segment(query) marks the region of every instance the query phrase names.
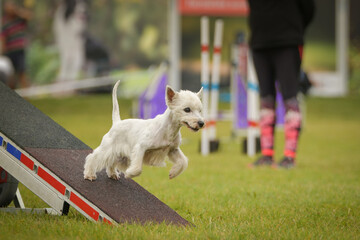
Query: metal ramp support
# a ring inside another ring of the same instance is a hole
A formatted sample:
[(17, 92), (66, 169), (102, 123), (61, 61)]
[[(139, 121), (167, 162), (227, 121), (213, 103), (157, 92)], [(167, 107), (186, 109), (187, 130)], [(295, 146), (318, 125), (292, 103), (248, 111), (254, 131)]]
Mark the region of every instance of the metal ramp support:
[[(115, 222), (110, 217), (95, 206), (84, 199), (75, 191), (35, 159), (19, 147), (2, 133), (0, 131), (0, 166), (13, 176), (20, 182), (49, 205), (52, 209), (47, 208), (43, 209), (34, 209), (35, 212), (43, 212), (51, 214), (63, 215), (67, 215), (70, 207), (70, 205), (80, 212), (89, 219), (93, 221), (97, 221), (101, 220), (108, 223)], [(14, 201), (15, 207), (23, 210), (24, 211), (34, 211), (31, 209), (26, 209), (21, 197), (19, 190), (17, 190)], [(11, 211), (14, 209), (10, 209), (7, 211)]]
[(56, 215), (60, 215), (52, 208), (26, 208), (21, 196), (20, 191), (21, 190), (17, 189), (13, 200), (15, 207), (1, 207), (0, 210), (2, 212), (16, 213), (19, 212), (34, 213), (43, 214)]

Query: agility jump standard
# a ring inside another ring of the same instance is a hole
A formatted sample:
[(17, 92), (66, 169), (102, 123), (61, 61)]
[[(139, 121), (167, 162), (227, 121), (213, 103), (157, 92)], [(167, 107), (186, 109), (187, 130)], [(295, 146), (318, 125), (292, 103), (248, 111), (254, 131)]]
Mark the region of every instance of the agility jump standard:
[(94, 182), (83, 180), (83, 166), (86, 156), (93, 150), (43, 113), (0, 82), (0, 166), (33, 192), (54, 209), (55, 213), (67, 215), (70, 205), (91, 221), (111, 223), (142, 223), (151, 222), (181, 225), (190, 224), (169, 207), (139, 185), (135, 181), (122, 178), (118, 181), (110, 180), (104, 171), (98, 175), (98, 179)]
[[(209, 120), (209, 115), (208, 111), (209, 103), (209, 91), (210, 87), (209, 80), (209, 21), (208, 17), (202, 17), (201, 20), (201, 82), (203, 89), (203, 95), (202, 99), (203, 105), (203, 114), (206, 124)], [(201, 152), (204, 156), (208, 155), (210, 150), (209, 147), (208, 128), (206, 127), (202, 130), (201, 141)]]
[[(201, 81), (203, 89), (203, 95), (202, 99), (203, 103), (203, 113), (206, 123), (206, 127), (202, 130), (201, 147), (201, 151), (202, 155), (208, 155), (212, 150), (217, 151), (220, 142), (216, 139), (216, 124), (218, 113), (219, 88), (220, 78), (221, 53), (223, 32), (223, 21), (220, 19), (216, 20), (215, 25), (212, 68), (211, 77), (211, 85), (209, 79), (209, 18), (204, 16), (201, 19)], [(210, 99), (210, 107), (209, 104), (209, 97)]]

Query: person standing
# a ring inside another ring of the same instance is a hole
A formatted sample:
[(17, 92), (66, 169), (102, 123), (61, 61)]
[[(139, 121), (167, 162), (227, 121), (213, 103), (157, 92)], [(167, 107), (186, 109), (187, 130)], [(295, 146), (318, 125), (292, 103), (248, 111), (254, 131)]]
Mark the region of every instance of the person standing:
[(315, 5), (313, 0), (248, 0), (250, 10), (249, 19), (249, 23), (251, 34), (249, 43), (255, 67), (259, 82), (260, 94), (260, 125), (261, 157), (254, 162), (251, 166), (274, 165), (274, 130), (276, 121), (275, 106), (275, 100), (276, 94), (275, 81), (277, 81), (282, 94), (286, 110), (284, 127), (285, 135), (285, 143), (284, 156), (278, 165), (279, 167), (290, 168), (295, 166), (295, 162), (298, 139), (300, 134), (302, 117), (297, 96), (299, 89), (299, 79), (305, 31), (309, 24), (312, 20), (315, 12)]
[(60, 67), (57, 82), (72, 81), (76, 80), (80, 73), (85, 61), (85, 38), (84, 36), (86, 28), (86, 5), (84, 0), (62, 0), (55, 13), (53, 28), (54, 27), (55, 40), (59, 50), (60, 62)]
[(29, 83), (25, 71), (25, 52), (27, 45), (27, 38), (26, 36), (27, 24), (33, 14), (28, 10), (24, 8), (19, 7), (12, 1), (7, 0), (4, 4), (4, 15), (2, 21), (2, 25), (3, 23), (1, 34), (0, 36), (2, 53), (10, 59), (14, 68), (15, 72), (15, 76), (11, 78), (8, 84), (10, 88), (15, 89), (19, 82), (21, 87), (28, 87)]

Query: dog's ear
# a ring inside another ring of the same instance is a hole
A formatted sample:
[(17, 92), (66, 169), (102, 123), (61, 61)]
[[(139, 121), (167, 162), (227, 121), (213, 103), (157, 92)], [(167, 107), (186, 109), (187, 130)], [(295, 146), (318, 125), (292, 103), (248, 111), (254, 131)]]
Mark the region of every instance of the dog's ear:
[(166, 102), (169, 107), (173, 101), (175, 97), (176, 93), (169, 85), (167, 85), (166, 90)]
[(203, 99), (202, 98), (203, 87), (201, 87), (201, 88), (197, 93), (198, 98), (199, 96), (199, 99)]

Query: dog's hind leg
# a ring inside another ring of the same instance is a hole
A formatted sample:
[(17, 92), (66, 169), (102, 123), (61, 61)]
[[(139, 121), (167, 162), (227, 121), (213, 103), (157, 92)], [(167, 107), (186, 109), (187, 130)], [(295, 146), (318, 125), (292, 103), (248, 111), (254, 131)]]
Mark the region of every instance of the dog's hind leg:
[(168, 155), (170, 161), (174, 163), (169, 173), (169, 177), (170, 179), (174, 178), (184, 171), (187, 168), (188, 164), (188, 160), (187, 158), (180, 149), (181, 148), (177, 148), (170, 151)]
[(142, 171), (143, 158), (144, 158), (145, 151), (139, 146), (141, 145), (136, 145), (138, 146), (135, 146), (132, 152), (130, 159), (130, 164), (129, 168), (125, 171), (125, 178), (132, 178), (140, 175)]
[(99, 147), (95, 149), (92, 153), (87, 156), (86, 159), (84, 166), (84, 179), (86, 179), (92, 181), (96, 179), (96, 173), (102, 170), (106, 165), (107, 160), (107, 158), (108, 160), (111, 152), (105, 151), (103, 146), (99, 146)]
[(86, 179), (91, 181), (96, 180), (97, 176), (96, 178), (96, 157), (95, 150), (93, 153), (89, 154), (86, 158), (85, 164), (84, 167), (84, 179)]

